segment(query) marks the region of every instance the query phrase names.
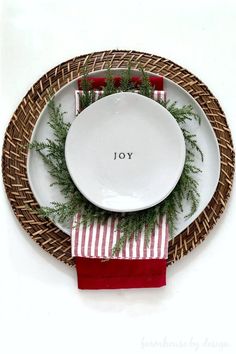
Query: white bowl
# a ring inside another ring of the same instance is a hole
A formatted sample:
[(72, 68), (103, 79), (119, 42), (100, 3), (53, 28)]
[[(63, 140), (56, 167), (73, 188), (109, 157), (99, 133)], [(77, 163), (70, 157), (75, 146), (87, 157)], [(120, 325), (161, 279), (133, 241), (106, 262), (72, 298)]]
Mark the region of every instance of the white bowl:
[(181, 129), (171, 114), (161, 105), (151, 99), (138, 94), (124, 92), (111, 95), (101, 99), (91, 105), (86, 109), (73, 121), (67, 136), (65, 148), (65, 156), (69, 172), (76, 186), (85, 197), (98, 207), (108, 210), (122, 212), (130, 212), (148, 208), (159, 203), (169, 195), (176, 185), (181, 175), (185, 160), (185, 142)]

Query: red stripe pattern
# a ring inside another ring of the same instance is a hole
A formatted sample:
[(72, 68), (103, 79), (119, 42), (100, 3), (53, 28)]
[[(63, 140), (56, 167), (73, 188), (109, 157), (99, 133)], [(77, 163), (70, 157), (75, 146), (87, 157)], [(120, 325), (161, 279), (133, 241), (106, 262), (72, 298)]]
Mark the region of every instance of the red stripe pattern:
[(147, 245), (145, 241), (145, 226), (136, 238), (134, 237), (124, 245), (124, 248), (116, 255), (112, 257), (112, 250), (119, 238), (122, 236), (117, 228), (118, 218), (110, 217), (106, 223), (101, 225), (95, 222), (89, 226), (85, 226), (80, 222), (81, 220), (79, 214), (74, 216), (71, 231), (72, 253), (72, 257), (80, 257), (110, 259), (110, 258), (119, 259), (166, 259), (168, 255), (168, 241), (169, 237), (168, 226), (166, 222), (166, 217), (164, 216), (158, 221), (152, 231), (149, 244)]

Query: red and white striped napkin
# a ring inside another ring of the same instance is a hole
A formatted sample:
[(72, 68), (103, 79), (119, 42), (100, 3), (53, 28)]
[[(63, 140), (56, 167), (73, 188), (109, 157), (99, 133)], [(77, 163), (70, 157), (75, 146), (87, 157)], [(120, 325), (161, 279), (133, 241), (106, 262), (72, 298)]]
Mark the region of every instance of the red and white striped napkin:
[(149, 244), (147, 245), (145, 241), (145, 226), (139, 234), (137, 238), (132, 238), (129, 243), (128, 241), (120, 252), (112, 257), (112, 249), (121, 236), (121, 232), (117, 229), (118, 219), (111, 216), (105, 224), (100, 224), (95, 222), (88, 226), (83, 225), (80, 221), (80, 216), (78, 214), (74, 216), (71, 231), (72, 257), (83, 257), (109, 259), (111, 258), (116, 259), (166, 259), (168, 255), (168, 239), (169, 234), (165, 216), (158, 221), (152, 231)]

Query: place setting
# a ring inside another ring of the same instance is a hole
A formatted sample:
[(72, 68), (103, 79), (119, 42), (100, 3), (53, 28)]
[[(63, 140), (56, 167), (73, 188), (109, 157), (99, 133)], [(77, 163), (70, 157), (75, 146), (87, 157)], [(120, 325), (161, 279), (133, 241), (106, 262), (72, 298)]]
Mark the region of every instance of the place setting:
[(217, 100), (202, 82), (186, 70), (166, 59), (154, 55), (132, 51), (105, 51), (77, 57), (59, 65), (47, 73), (31, 88), (18, 107), (11, 120), (7, 129), (3, 148), (2, 165), (5, 188), (15, 215), (32, 239), (53, 256), (76, 269), (78, 288), (83, 290), (138, 288), (156, 288), (168, 285), (167, 267), (191, 251), (204, 240), (224, 210), (231, 191), (234, 172), (234, 150), (230, 133), (225, 116)]

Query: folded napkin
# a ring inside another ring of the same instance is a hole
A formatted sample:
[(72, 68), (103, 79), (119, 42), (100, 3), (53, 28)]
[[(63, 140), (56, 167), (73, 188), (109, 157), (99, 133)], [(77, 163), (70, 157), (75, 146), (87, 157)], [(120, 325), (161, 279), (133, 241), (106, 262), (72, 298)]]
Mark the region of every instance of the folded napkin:
[[(151, 234), (149, 246), (144, 242), (145, 226), (138, 236), (125, 244), (123, 249), (117, 254), (112, 257), (112, 249), (118, 239), (122, 236), (117, 228), (118, 219), (110, 217), (105, 224), (99, 224), (96, 222), (88, 226), (84, 226), (80, 221), (80, 214), (74, 216), (71, 228), (71, 242), (72, 256), (75, 257), (79, 289), (108, 289), (131, 288), (160, 287), (166, 285), (166, 260), (168, 256), (168, 242), (169, 236), (168, 227), (165, 216), (158, 220)], [(150, 82), (154, 89), (153, 98), (157, 101), (161, 99), (166, 99), (166, 94), (163, 88), (163, 77), (150, 77)], [(97, 100), (102, 94), (102, 90), (106, 83), (106, 78), (89, 78), (92, 88), (96, 90), (94, 100)], [(81, 80), (78, 80), (78, 89), (75, 93), (76, 101), (76, 112), (80, 112), (80, 104), (79, 95), (82, 94), (81, 87)], [(132, 80), (137, 88), (141, 84), (140, 78), (132, 77)], [(121, 79), (120, 77), (114, 77), (115, 86), (119, 86)]]

